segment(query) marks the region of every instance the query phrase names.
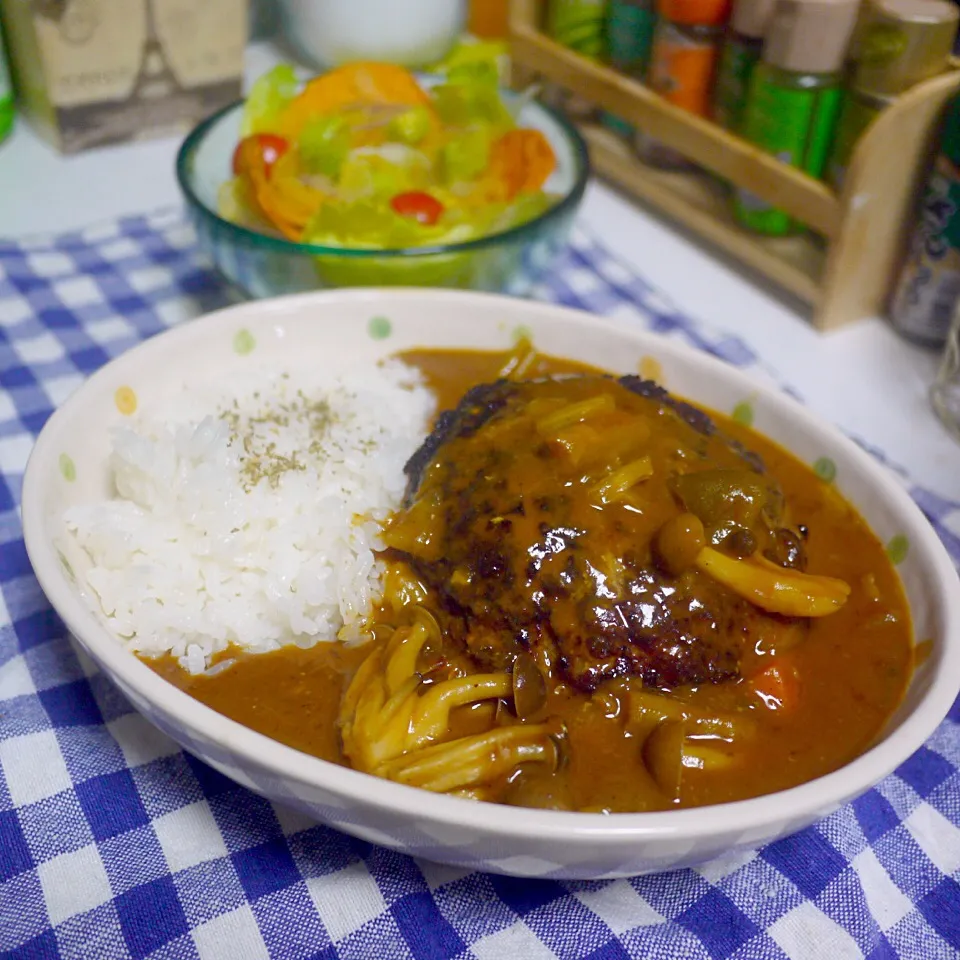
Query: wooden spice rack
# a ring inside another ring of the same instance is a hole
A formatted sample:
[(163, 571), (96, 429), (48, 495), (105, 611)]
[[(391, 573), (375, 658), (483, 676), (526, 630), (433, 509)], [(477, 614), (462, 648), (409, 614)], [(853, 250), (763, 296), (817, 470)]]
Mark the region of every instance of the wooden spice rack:
[[(867, 316), (884, 313), (915, 212), (916, 198), (928, 165), (942, 109), (960, 85), (960, 64), (954, 62), (949, 71), (908, 91), (882, 112), (856, 145), (841, 192), (772, 157), (715, 124), (669, 104), (646, 86), (555, 43), (540, 30), (543, 0), (511, 0), (510, 43), (512, 66), (524, 83), (536, 76), (561, 86), (630, 123), (680, 153), (716, 177), (703, 172), (665, 172), (639, 162), (628, 144), (599, 125), (581, 125), (596, 173), (676, 221), (810, 306), (812, 323), (820, 330), (832, 329)], [(740, 228), (729, 212), (729, 189), (723, 181), (742, 187), (792, 215), (811, 230), (788, 237), (766, 238)]]

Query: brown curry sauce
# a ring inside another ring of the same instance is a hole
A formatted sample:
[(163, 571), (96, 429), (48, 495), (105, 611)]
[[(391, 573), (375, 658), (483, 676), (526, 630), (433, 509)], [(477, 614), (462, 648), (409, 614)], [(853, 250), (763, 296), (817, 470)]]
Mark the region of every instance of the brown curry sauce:
[[(693, 806), (761, 795), (802, 783), (840, 767), (867, 749), (901, 700), (913, 663), (911, 625), (901, 585), (881, 544), (836, 489), (771, 441), (718, 415), (711, 414), (725, 432), (761, 455), (770, 474), (778, 479), (794, 516), (810, 530), (805, 546), (810, 570), (845, 580), (853, 587), (849, 600), (838, 612), (812, 622), (803, 640), (775, 658), (790, 676), (788, 703), (773, 710), (741, 681), (700, 686), (681, 693), (697, 710), (747, 713), (758, 734), (728, 748), (730, 762), (686, 778), (681, 805)], [(335, 643), (319, 643), (307, 650), (291, 647), (264, 655), (238, 655), (235, 664), (213, 676), (190, 677), (172, 658), (145, 661), (168, 680), (217, 711), (280, 742), (322, 758), (342, 763), (337, 717), (345, 684), (371, 650), (371, 643), (351, 650)], [(641, 755), (639, 731), (623, 718), (614, 686), (606, 686), (591, 697), (564, 687), (551, 698), (550, 711), (565, 720), (569, 742), (565, 765), (557, 776), (565, 807), (625, 811), (671, 806), (653, 785)], [(442, 410), (455, 406), (468, 388), (494, 379), (504, 360), (504, 354), (420, 349), (401, 356), (422, 371)], [(540, 357), (530, 376), (586, 372), (586, 368), (573, 362)], [(507, 786), (503, 798), (533, 805), (553, 806), (553, 796), (511, 797)], [(463, 733), (472, 726), (468, 710), (457, 719)]]

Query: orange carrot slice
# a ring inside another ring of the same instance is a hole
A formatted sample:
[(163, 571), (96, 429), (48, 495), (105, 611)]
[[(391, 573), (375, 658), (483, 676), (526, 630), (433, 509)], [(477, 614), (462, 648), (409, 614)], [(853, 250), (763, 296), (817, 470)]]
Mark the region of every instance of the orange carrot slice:
[(297, 140), (306, 122), (318, 116), (329, 115), (349, 107), (364, 104), (389, 104), (430, 107), (430, 100), (411, 73), (403, 68), (392, 64), (363, 62), (345, 65), (321, 75), (307, 83), (303, 91), (282, 112), (276, 124), (277, 132), (293, 141)]
[(248, 148), (244, 140), (239, 149), (241, 174), (251, 186), (250, 194), (255, 200), (258, 212), (289, 239), (299, 241), (306, 225), (316, 213), (323, 201), (323, 195), (300, 181), (297, 177), (297, 161), (294, 151), (287, 152), (275, 162), (269, 173), (261, 151), (254, 144)]
[(534, 192), (539, 191), (556, 166), (556, 158), (549, 142), (540, 131), (531, 129), (513, 129), (504, 134), (493, 144), (486, 178), (501, 182), (505, 186), (505, 198), (511, 201), (519, 192)]
[(768, 708), (774, 710), (792, 710), (799, 700), (800, 690), (799, 676), (795, 666), (782, 656), (750, 677), (750, 685)]
[(269, 220), (289, 239), (299, 241), (307, 224), (319, 209), (322, 203), (322, 197), (314, 191), (309, 191), (309, 197), (302, 194), (309, 189), (293, 181), (265, 181), (257, 184), (255, 189), (258, 203)]

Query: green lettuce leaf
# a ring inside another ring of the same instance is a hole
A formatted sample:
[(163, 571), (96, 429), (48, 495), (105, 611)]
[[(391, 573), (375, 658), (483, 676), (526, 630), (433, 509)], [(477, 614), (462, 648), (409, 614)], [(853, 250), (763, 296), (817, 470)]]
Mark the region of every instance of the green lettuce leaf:
[(273, 68), (254, 82), (244, 104), (241, 122), (241, 136), (246, 137), (256, 133), (268, 132), (280, 113), (298, 93), (299, 84), (292, 66), (288, 64), (282, 64)]

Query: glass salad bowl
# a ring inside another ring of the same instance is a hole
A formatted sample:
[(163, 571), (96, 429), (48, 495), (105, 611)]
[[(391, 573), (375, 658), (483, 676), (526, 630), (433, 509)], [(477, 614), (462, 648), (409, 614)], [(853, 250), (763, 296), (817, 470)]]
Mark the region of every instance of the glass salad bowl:
[(548, 139), (556, 158), (556, 166), (543, 188), (559, 198), (555, 204), (519, 226), (463, 242), (403, 248), (371, 249), (298, 242), (251, 229), (225, 219), (218, 212), (218, 192), (231, 175), (232, 156), (240, 138), (244, 102), (238, 102), (207, 118), (187, 136), (177, 156), (176, 171), (201, 247), (221, 273), (250, 297), (257, 298), (328, 288), (362, 286), (404, 286), (441, 287), (524, 294), (565, 245), (574, 218), (581, 202), (590, 171), (586, 146), (575, 128), (547, 108), (519, 94), (501, 90), (503, 102), (514, 114), (518, 125), (538, 130)]

